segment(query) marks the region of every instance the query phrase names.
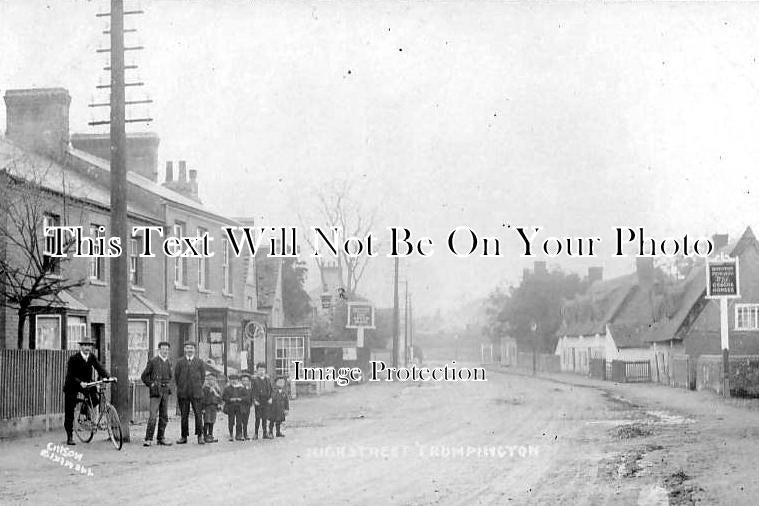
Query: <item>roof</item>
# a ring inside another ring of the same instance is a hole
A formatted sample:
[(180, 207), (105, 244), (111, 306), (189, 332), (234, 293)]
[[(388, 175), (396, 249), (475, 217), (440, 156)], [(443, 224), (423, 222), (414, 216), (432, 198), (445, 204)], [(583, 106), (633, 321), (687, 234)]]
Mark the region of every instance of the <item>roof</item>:
[(159, 306), (151, 301), (143, 295), (131, 291), (128, 300), (128, 305), (127, 314), (138, 314), (161, 315), (168, 316), (168, 313)]
[[(222, 223), (235, 225), (239, 224), (234, 220), (224, 216), (211, 208), (177, 192), (163, 186), (139, 174), (132, 171), (127, 171), (127, 182), (132, 184), (161, 198), (171, 203), (184, 207), (213, 218)], [(102, 170), (110, 172), (110, 162), (82, 150), (71, 147), (67, 148), (71, 155), (89, 164), (97, 167)]]
[(637, 277), (635, 273), (612, 279), (597, 281), (590, 286), (584, 293), (565, 303), (563, 307), (564, 318), (556, 335), (562, 336), (573, 336), (603, 334), (606, 330), (606, 326), (612, 319), (637, 283)]
[[(21, 148), (6, 138), (0, 136), (0, 171), (4, 171), (13, 177), (18, 177), (38, 185), (43, 189), (81, 201), (93, 204), (106, 209), (110, 209), (110, 189), (74, 169), (43, 156)], [(128, 202), (128, 213), (148, 217), (152, 213), (133, 202)]]
[(89, 308), (80, 302), (77, 298), (73, 296), (66, 290), (62, 290), (56, 294), (39, 298), (35, 300), (32, 306), (37, 307), (64, 308), (70, 311), (84, 312), (88, 312)]

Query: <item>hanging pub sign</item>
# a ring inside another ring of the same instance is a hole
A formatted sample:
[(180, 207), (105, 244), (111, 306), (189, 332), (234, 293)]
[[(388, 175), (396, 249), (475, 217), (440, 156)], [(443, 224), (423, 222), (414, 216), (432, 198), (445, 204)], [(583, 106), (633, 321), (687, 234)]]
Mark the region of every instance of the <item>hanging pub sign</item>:
[(331, 308), (332, 302), (332, 295), (328, 293), (324, 293), (326, 294), (321, 295), (321, 304), (323, 309), (327, 310)]
[(738, 259), (722, 256), (706, 264), (707, 276), (707, 298), (736, 298), (740, 297), (739, 282), (739, 272)]
[(375, 329), (374, 308), (371, 304), (362, 302), (348, 302), (348, 320), (345, 328), (366, 329)]

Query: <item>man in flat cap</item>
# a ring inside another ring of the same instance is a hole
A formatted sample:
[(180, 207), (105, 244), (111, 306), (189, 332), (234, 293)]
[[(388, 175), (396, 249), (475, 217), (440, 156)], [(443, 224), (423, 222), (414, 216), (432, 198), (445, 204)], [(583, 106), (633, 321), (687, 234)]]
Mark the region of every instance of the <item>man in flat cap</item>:
[(92, 352), (94, 343), (89, 337), (84, 337), (79, 342), (79, 352), (73, 355), (68, 359), (64, 387), (64, 409), (65, 413), (64, 426), (67, 436), (67, 445), (76, 445), (73, 436), (73, 427), (74, 415), (78, 394), (85, 391), (82, 385), (93, 381), (93, 367), (102, 378), (109, 378), (110, 374), (106, 370), (99, 362)]
[(149, 389), (150, 399), (149, 410), (150, 414), (147, 425), (145, 438), (143, 443), (144, 447), (151, 445), (156, 426), (156, 421), (158, 421), (157, 445), (171, 446), (170, 442), (166, 441), (164, 437), (166, 427), (168, 423), (168, 406), (171, 393), (172, 367), (169, 358), (170, 343), (163, 341), (158, 344), (158, 354), (148, 361), (140, 379)]
[(196, 343), (187, 341), (184, 346), (184, 356), (178, 360), (174, 370), (174, 375), (177, 387), (177, 396), (181, 417), (181, 436), (176, 444), (186, 444), (189, 433), (189, 412), (191, 406), (195, 416), (195, 432), (198, 444), (205, 444), (203, 433), (202, 402), (203, 392), (203, 385), (205, 378), (205, 366), (202, 360), (196, 356)]

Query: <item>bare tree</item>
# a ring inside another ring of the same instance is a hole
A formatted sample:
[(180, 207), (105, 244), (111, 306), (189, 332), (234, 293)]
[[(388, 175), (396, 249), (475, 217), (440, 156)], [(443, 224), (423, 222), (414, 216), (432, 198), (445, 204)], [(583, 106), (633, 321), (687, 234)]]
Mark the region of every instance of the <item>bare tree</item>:
[[(324, 227), (337, 227), (342, 230), (343, 238), (355, 236), (363, 239), (372, 229), (375, 219), (375, 213), (366, 209), (363, 203), (356, 199), (352, 194), (351, 184), (344, 180), (330, 184), (316, 195), (318, 219)], [(357, 293), (359, 284), (363, 277), (369, 260), (369, 255), (349, 256), (344, 249), (339, 248), (337, 259), (338, 278), (347, 297)], [(322, 284), (324, 284), (324, 268), (330, 263), (329, 259), (317, 256), (316, 261), (322, 277)], [(307, 241), (312, 249), (316, 248), (311, 239), (306, 233)], [(305, 221), (300, 217), (301, 225)]]
[[(18, 348), (23, 348), (24, 325), (33, 307), (48, 307), (56, 303), (57, 296), (64, 290), (83, 285), (84, 279), (70, 279), (65, 276), (63, 265), (69, 258), (56, 258), (45, 254), (46, 240), (43, 229), (44, 221), (52, 202), (56, 202), (62, 211), (60, 215), (61, 225), (65, 225), (69, 206), (64, 175), (60, 175), (60, 191), (54, 191), (51, 182), (52, 175), (50, 169), (37, 167), (32, 159), (22, 157), (9, 159), (0, 164), (0, 306), (16, 310), (18, 317), (18, 330), (17, 334)], [(72, 251), (74, 241), (69, 237), (62, 246), (63, 253)]]

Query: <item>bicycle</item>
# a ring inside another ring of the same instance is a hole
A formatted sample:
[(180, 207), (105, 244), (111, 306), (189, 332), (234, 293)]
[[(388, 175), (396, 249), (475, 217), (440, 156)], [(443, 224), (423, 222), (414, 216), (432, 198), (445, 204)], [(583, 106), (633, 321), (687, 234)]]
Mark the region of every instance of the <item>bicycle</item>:
[[(84, 443), (89, 443), (98, 430), (107, 430), (109, 438), (116, 450), (121, 450), (123, 444), (120, 419), (114, 406), (107, 401), (104, 390), (100, 385), (115, 382), (116, 377), (85, 383), (81, 386), (85, 389), (84, 398), (77, 400), (74, 413), (76, 436)], [(95, 387), (98, 401), (95, 405), (92, 401), (93, 395), (87, 390)]]

